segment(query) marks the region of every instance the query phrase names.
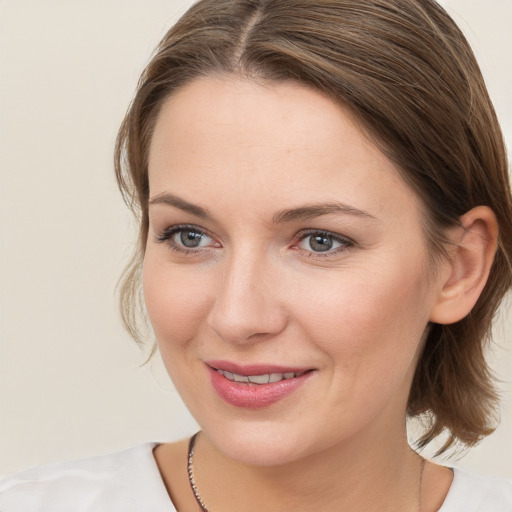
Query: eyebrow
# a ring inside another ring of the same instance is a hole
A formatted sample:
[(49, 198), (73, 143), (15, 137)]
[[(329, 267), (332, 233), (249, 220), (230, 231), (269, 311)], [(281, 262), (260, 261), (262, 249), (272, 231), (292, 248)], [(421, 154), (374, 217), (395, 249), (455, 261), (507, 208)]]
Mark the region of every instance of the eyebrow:
[(169, 193), (162, 193), (154, 197), (149, 200), (149, 205), (158, 204), (162, 204), (180, 209), (193, 215), (203, 219), (212, 221), (215, 220), (213, 215), (206, 209), (197, 205), (191, 203), (179, 197)]
[[(329, 214), (340, 214), (372, 219), (376, 219), (376, 217), (365, 211), (340, 202), (332, 202), (328, 203), (313, 204), (295, 208), (281, 210), (274, 214), (271, 221), (275, 224), (287, 223), (299, 220), (307, 220)], [(200, 218), (211, 221), (215, 221), (215, 218), (208, 209), (202, 207), (189, 202), (175, 195), (165, 192), (150, 199), (148, 204), (162, 204), (180, 209)]]
[(343, 203), (336, 202), (330, 203), (314, 204), (296, 208), (282, 210), (276, 213), (273, 217), (273, 223), (286, 223), (299, 220), (307, 220), (321, 216), (331, 214), (340, 214), (372, 219), (376, 219), (376, 217), (367, 212)]

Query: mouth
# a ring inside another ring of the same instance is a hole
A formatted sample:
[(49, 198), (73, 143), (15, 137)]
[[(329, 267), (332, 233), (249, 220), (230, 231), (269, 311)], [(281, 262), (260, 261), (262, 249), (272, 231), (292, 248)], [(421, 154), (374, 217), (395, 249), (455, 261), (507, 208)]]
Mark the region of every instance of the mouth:
[(303, 385), (316, 370), (309, 368), (295, 368), (271, 365), (239, 365), (228, 362), (209, 361), (205, 364), (210, 374), (212, 384), (214, 389), (223, 400), (233, 406), (251, 409), (258, 409), (269, 406), (291, 394)]
[(256, 375), (244, 375), (231, 372), (225, 370), (215, 369), (227, 379), (234, 382), (252, 384), (260, 385), (279, 382), (283, 380), (287, 380), (299, 377), (307, 372), (313, 370), (307, 370), (299, 372), (272, 373), (268, 373)]

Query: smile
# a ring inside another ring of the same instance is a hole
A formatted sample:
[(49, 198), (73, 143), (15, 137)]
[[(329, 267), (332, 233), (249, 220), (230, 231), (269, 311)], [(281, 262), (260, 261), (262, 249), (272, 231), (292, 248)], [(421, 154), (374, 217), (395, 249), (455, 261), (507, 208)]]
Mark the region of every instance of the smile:
[(299, 372), (273, 373), (269, 373), (258, 375), (242, 375), (224, 370), (215, 370), (227, 379), (234, 382), (252, 384), (260, 385), (279, 382), (285, 380), (296, 378), (306, 373), (305, 371)]
[(313, 369), (301, 368), (294, 368), (264, 364), (260, 365), (240, 365), (225, 361), (214, 362), (209, 360), (205, 366), (210, 376), (212, 387), (221, 399), (231, 405), (239, 408), (256, 409), (264, 408), (282, 400), (298, 391), (317, 372)]

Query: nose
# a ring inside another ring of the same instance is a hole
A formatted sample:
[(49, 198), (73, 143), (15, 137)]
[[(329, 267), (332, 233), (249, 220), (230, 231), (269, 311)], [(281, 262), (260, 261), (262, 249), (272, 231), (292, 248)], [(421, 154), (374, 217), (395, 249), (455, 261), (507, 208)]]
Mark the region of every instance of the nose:
[(219, 273), (219, 279), (215, 299), (209, 314), (208, 321), (210, 328), (224, 340), (233, 343), (247, 343), (270, 338), (283, 331), (287, 323), (287, 316), (281, 296), (278, 269), (274, 268), (271, 262), (256, 258), (246, 254), (238, 254), (225, 261), (223, 271)]

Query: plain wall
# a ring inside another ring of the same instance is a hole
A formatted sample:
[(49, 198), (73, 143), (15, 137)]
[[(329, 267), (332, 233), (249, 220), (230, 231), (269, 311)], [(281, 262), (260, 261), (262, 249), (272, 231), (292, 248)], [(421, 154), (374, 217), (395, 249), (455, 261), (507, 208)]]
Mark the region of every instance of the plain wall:
[[(32, 465), (114, 451), (148, 440), (171, 440), (191, 434), (197, 427), (174, 390), (157, 359), (148, 367), (138, 368), (144, 357), (121, 327), (114, 290), (118, 277), (135, 243), (133, 222), (116, 189), (112, 167), (112, 154), (116, 132), (133, 92), (138, 76), (159, 39), (191, 2), (162, 0), (0, 0), (0, 250), (0, 473), (8, 473)], [(455, 16), (475, 47), (511, 148), (512, 134), (512, 67), (510, 62), (512, 1), (448, 0), (443, 3)], [(512, 322), (505, 316), (496, 340), (503, 346), (493, 353), (494, 367), (503, 380), (503, 423), (495, 434), (456, 465), (481, 472), (512, 477)]]

